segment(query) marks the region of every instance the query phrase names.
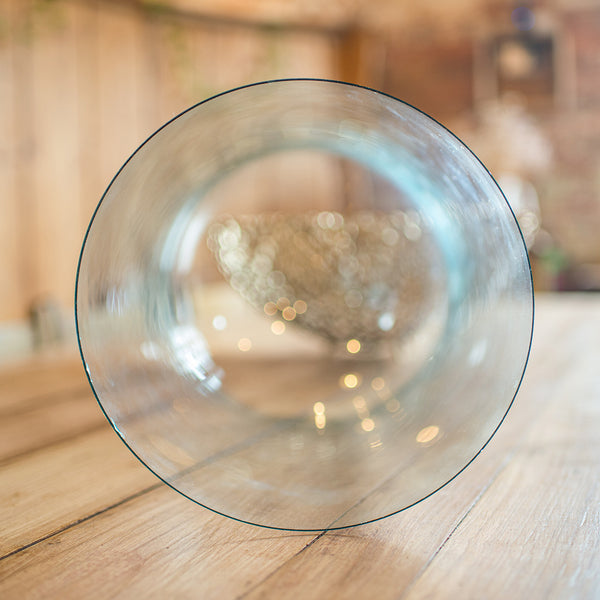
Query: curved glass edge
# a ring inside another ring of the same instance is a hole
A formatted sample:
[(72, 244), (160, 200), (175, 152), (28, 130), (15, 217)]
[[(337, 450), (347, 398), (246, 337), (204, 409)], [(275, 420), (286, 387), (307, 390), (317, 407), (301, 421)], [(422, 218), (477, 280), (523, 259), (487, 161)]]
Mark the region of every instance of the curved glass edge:
[[(390, 94), (365, 86), (333, 79), (317, 78), (282, 78), (262, 81), (236, 87), (214, 95), (191, 106), (170, 119), (141, 143), (127, 159), (112, 178), (94, 210), (84, 236), (77, 266), (74, 295), (74, 317), (78, 349), (87, 379), (98, 405), (112, 428), (127, 448), (138, 461), (164, 484), (195, 504), (214, 513), (234, 521), (271, 530), (312, 533), (350, 529), (385, 519), (405, 511), (419, 504), (432, 496), (452, 482), (464, 472), (486, 448), (502, 425), (511, 409), (522, 385), (531, 354), (534, 333), (535, 311), (535, 298), (532, 268), (524, 237), (515, 214), (504, 193), (494, 177), (479, 158), (462, 139), (433, 117), (413, 105)], [(335, 521), (329, 526), (322, 528), (299, 528), (274, 526), (242, 519), (219, 511), (196, 500), (178, 489), (149, 466), (131, 447), (107, 413), (95, 389), (82, 346), (78, 316), (78, 294), (80, 274), (86, 243), (98, 212), (109, 191), (121, 173), (142, 147), (174, 121), (198, 107), (222, 96), (258, 86), (278, 83), (303, 81), (310, 82), (332, 83), (365, 90), (387, 97), (411, 108), (432, 121), (453, 137), (472, 155), (485, 171), (499, 191), (511, 214), (520, 236), (528, 268), (531, 299), (531, 321), (528, 347), (521, 374), (512, 398), (505, 412), (488, 439), (468, 462), (449, 479), (432, 491), (418, 500), (400, 509), (375, 518), (343, 526), (335, 526)]]

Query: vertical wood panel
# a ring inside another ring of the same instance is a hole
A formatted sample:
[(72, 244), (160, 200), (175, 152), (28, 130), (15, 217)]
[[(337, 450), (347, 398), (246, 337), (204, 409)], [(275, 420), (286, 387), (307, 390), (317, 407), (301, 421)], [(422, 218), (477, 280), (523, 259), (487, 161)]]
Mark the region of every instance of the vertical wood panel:
[(56, 298), (67, 312), (71, 310), (76, 264), (84, 232), (98, 200), (121, 165), (152, 132), (184, 109), (221, 91), (263, 79), (304, 76), (335, 77), (334, 41), (326, 33), (293, 31), (165, 14), (135, 5), (97, 0), (57, 0), (45, 2), (30, 0), (3, 0), (0, 10), (0, 116), (0, 322), (26, 317), (30, 302), (42, 294)]
[(138, 110), (142, 93), (137, 82), (137, 67), (141, 52), (140, 27), (138, 15), (125, 7), (116, 7), (111, 4), (102, 8), (98, 14), (99, 23), (98, 52), (98, 116), (99, 122), (98, 159), (103, 182), (106, 187), (116, 172), (142, 140), (143, 128)]
[(195, 73), (198, 69), (194, 48), (195, 28), (190, 28), (180, 20), (155, 21), (153, 31), (156, 53), (154, 57), (158, 84), (155, 90), (155, 94), (158, 101), (158, 116), (161, 123), (156, 123), (156, 128), (171, 119), (194, 103), (204, 98), (195, 99), (192, 91), (195, 86), (196, 77)]
[[(14, 194), (12, 200), (15, 212), (13, 225), (17, 239), (17, 259), (18, 278), (15, 283), (20, 293), (19, 317), (26, 314), (27, 307), (35, 292), (36, 255), (32, 250), (31, 239), (33, 235), (30, 226), (30, 216), (34, 210), (35, 177), (34, 162), (35, 144), (33, 118), (33, 31), (31, 14), (33, 3), (27, 0), (10, 0), (6, 5), (10, 10), (9, 27), (12, 34), (10, 41), (12, 45), (12, 81), (11, 81), (13, 105), (13, 139), (8, 142), (13, 145), (14, 157), (13, 190)], [(9, 318), (3, 306), (3, 318)]]
[(0, 305), (5, 315), (10, 319), (19, 316), (21, 295), (19, 272), (20, 263), (17, 232), (15, 225), (17, 218), (17, 207), (15, 201), (15, 186), (14, 173), (16, 157), (16, 149), (12, 141), (15, 137), (14, 123), (13, 84), (14, 79), (13, 66), (13, 54), (14, 46), (10, 26), (12, 22), (12, 5), (8, 2), (0, 4), (0, 24), (2, 28), (0, 35)]
[(80, 224), (78, 161), (79, 144), (74, 25), (69, 5), (50, 5), (47, 10), (57, 11), (51, 15), (38, 16), (40, 24), (33, 40), (33, 120), (35, 131), (35, 150), (33, 168), (35, 173), (33, 209), (29, 217), (31, 248), (35, 256), (34, 295), (52, 295), (68, 308), (72, 302), (77, 252), (81, 237)]
[(339, 78), (337, 65), (338, 61), (335, 52), (335, 39), (319, 34), (307, 32), (296, 32), (280, 35), (279, 61), (277, 65), (276, 76), (281, 77)]
[(100, 126), (98, 115), (100, 109), (98, 65), (98, 43), (99, 29), (98, 18), (99, 4), (98, 0), (91, 0), (85, 3), (73, 2), (70, 7), (75, 25), (74, 40), (74, 48), (76, 55), (76, 93), (78, 100), (78, 155), (77, 176), (80, 195), (79, 200), (81, 243), (86, 228), (105, 186), (105, 182), (101, 175), (98, 157), (99, 153), (99, 144)]
[(158, 91), (160, 87), (160, 74), (158, 66), (160, 49), (156, 45), (157, 28), (156, 19), (152, 19), (150, 14), (141, 12), (139, 18), (139, 39), (137, 44), (138, 68), (137, 82), (140, 92), (137, 99), (140, 122), (139, 134), (144, 140), (153, 133), (163, 124), (159, 111)]

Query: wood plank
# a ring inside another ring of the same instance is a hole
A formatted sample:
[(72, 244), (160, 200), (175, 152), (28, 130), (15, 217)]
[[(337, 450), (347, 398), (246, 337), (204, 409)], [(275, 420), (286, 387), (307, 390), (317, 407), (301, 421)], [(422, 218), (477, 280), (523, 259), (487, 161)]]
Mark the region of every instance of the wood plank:
[(155, 73), (153, 96), (155, 114), (154, 131), (184, 110), (205, 98), (204, 91), (211, 95), (212, 91), (206, 90), (204, 80), (206, 59), (212, 67), (221, 60), (213, 47), (214, 31), (196, 23), (190, 23), (180, 19), (156, 18), (148, 21), (149, 35), (146, 39), (146, 45), (151, 38), (152, 52), (148, 56)]
[(35, 133), (32, 116), (34, 108), (33, 97), (33, 48), (29, 40), (31, 33), (30, 15), (33, 4), (31, 0), (13, 1), (8, 4), (12, 9), (12, 35), (13, 77), (12, 83), (13, 95), (13, 112), (14, 124), (13, 133), (15, 142), (14, 181), (14, 200), (17, 208), (16, 220), (14, 224), (18, 240), (18, 279), (11, 283), (19, 288), (19, 317), (26, 317), (27, 307), (34, 294), (36, 268), (34, 254), (31, 248), (35, 236), (31, 232), (30, 219), (35, 207), (34, 175)]
[(4, 415), (0, 419), (0, 465), (16, 457), (24, 454), (104, 426), (107, 422), (89, 388), (69, 394), (64, 392), (60, 395), (45, 399), (12, 414)]
[(33, 358), (22, 361), (17, 364), (0, 369), (0, 416), (27, 409), (37, 403), (47, 403), (49, 399), (62, 394), (70, 394), (87, 390), (89, 386), (79, 355), (66, 350), (66, 355), (60, 352), (56, 352), (52, 354), (35, 354)]
[(58, 300), (62, 306), (69, 307), (72, 303), (77, 258), (82, 235), (80, 224), (78, 178), (73, 176), (76, 171), (79, 145), (74, 26), (71, 10), (65, 2), (33, 7), (36, 28), (32, 40), (33, 112), (30, 116), (35, 130), (35, 152), (32, 166), (34, 175), (33, 180), (34, 206), (29, 216), (28, 249), (34, 254), (36, 266), (32, 300), (48, 297)]
[[(589, 323), (600, 323), (600, 305), (589, 297), (574, 296), (558, 303), (541, 300), (534, 352), (524, 388), (502, 428), (479, 459), (466, 472), (428, 500), (396, 516), (362, 527), (318, 536), (266, 531), (237, 523), (206, 511), (162, 486), (90, 518), (89, 505), (99, 494), (112, 501), (119, 496), (121, 487), (109, 495), (102, 487), (121, 462), (102, 442), (88, 447), (88, 459), (79, 458), (83, 447), (73, 443), (59, 461), (47, 459), (47, 453), (37, 453), (36, 461), (19, 461), (27, 468), (10, 472), (21, 480), (11, 491), (21, 496), (20, 505), (5, 514), (5, 472), (0, 474), (0, 522), (23, 532), (46, 530), (49, 537), (0, 561), (0, 594), (15, 599), (32, 592), (45, 597), (63, 596), (66, 588), (70, 597), (277, 597), (420, 598), (436, 596), (443, 590), (468, 598), (512, 596), (540, 598), (592, 597), (599, 584), (597, 527), (600, 486), (597, 477), (599, 452), (595, 434), (599, 426), (598, 327)], [(57, 502), (63, 509), (62, 527), (47, 528), (39, 506), (50, 507), (50, 516), (55, 519)], [(42, 492), (36, 499), (31, 492), (41, 462), (53, 473), (36, 484)], [(71, 461), (82, 466), (74, 471), (79, 483), (63, 482)], [(82, 495), (84, 510), (74, 510)], [(69, 578), (68, 573), (82, 573), (86, 576)], [(75, 513), (85, 520), (75, 525)], [(501, 591), (498, 581), (510, 584)], [(557, 385), (557, 375), (568, 373)], [(88, 475), (77, 474), (87, 465)]]
[(76, 522), (157, 484), (156, 478), (139, 463), (116, 436), (107, 423), (106, 427), (97, 432), (33, 453), (9, 463), (0, 470), (0, 522), (2, 526), (2, 535), (0, 539), (0, 556), (7, 554)]
[[(78, 430), (84, 434), (64, 442), (55, 444), (13, 459), (0, 467), (0, 522), (7, 523), (0, 544), (0, 555), (12, 552), (63, 529), (72, 523), (147, 489), (163, 485), (134, 458), (108, 425), (96, 427), (95, 423), (103, 418), (99, 409), (88, 394), (87, 406), (79, 405), (69, 424), (52, 425), (51, 420), (60, 420), (64, 410), (81, 401), (81, 397), (73, 399), (71, 404), (67, 399), (47, 423), (50, 431), (40, 436), (73, 436)], [(215, 455), (203, 454), (204, 460), (196, 466), (197, 454), (185, 464), (184, 474), (204, 467), (219, 459), (243, 450), (255, 439), (251, 436), (247, 441), (241, 436), (249, 434), (248, 427), (242, 427), (243, 431), (225, 427), (222, 435), (209, 446)], [(169, 420), (156, 419), (157, 413), (151, 407), (121, 426), (139, 427), (140, 445), (147, 451), (151, 444), (163, 449), (169, 442), (161, 437), (163, 427), (169, 427)], [(12, 446), (7, 442), (6, 452), (10, 453), (19, 444), (18, 433), (23, 436), (25, 444), (36, 444), (36, 430), (23, 432), (23, 423), (33, 422), (36, 427), (44, 427), (42, 404), (39, 411), (14, 413), (13, 420), (7, 419), (8, 436), (13, 442)], [(179, 448), (173, 444), (164, 451), (170, 455)], [(154, 424), (157, 428), (156, 435), (144, 424)], [(15, 433), (10, 431), (15, 421), (19, 424)], [(91, 424), (94, 431), (86, 431), (85, 426)], [(133, 394), (137, 388), (135, 383), (129, 390)], [(54, 406), (48, 402), (47, 408), (51, 410)], [(39, 511), (40, 504), (48, 510)], [(174, 460), (179, 460), (180, 452)]]
[(15, 111), (14, 103), (16, 99), (13, 90), (15, 86), (14, 59), (14, 43), (10, 34), (13, 30), (12, 2), (3, 2), (0, 6), (0, 22), (6, 28), (0, 49), (0, 214), (0, 321), (16, 319), (22, 316), (22, 306), (19, 271), (20, 259), (17, 223), (18, 213), (17, 196), (15, 186), (15, 165), (17, 157), (17, 146), (14, 142), (15, 138)]
[[(482, 483), (492, 480), (504, 466), (498, 452), (487, 456), (494, 460), (478, 461), (478, 466), (431, 498), (412, 509), (389, 519), (363, 527), (319, 536), (267, 531), (243, 525), (212, 514), (162, 488), (135, 499), (24, 550), (0, 563), (0, 574), (6, 578), (5, 595), (16, 598), (36, 582), (36, 591), (45, 596), (57, 596), (64, 587), (64, 572), (85, 572), (86, 576), (70, 581), (69, 591), (74, 597), (86, 595), (93, 589), (96, 597), (164, 596), (216, 598), (231, 597), (347, 597), (352, 598), (397, 597), (405, 583), (415, 577), (458, 526), (480, 496)], [(557, 320), (554, 329), (546, 333), (552, 338), (560, 331), (562, 323)], [(537, 412), (537, 406), (523, 405), (528, 416)], [(514, 434), (506, 436), (504, 444), (509, 446), (516, 440)], [(518, 420), (516, 424), (526, 428), (528, 418)], [(168, 577), (160, 567), (169, 564)], [(116, 536), (119, 540), (117, 552), (114, 543)]]
[(279, 37), (279, 43), (275, 42), (272, 52), (276, 54), (277, 59), (270, 77), (307, 77), (331, 79), (336, 79), (340, 77), (338, 68), (336, 50), (337, 40), (334, 35), (299, 31), (291, 32)]
[[(292, 535), (253, 528), (211, 514), (162, 487), (66, 530), (2, 561), (0, 571), (5, 578), (5, 592), (8, 597), (16, 597), (34, 581), (43, 595), (57, 595), (64, 585), (64, 572), (86, 572), (87, 576), (72, 582), (74, 597), (88, 594), (91, 589), (100, 597), (164, 595), (166, 589), (170, 596), (232, 597), (251, 592), (250, 597), (328, 597), (335, 591), (340, 597), (373, 597), (375, 589), (383, 597), (396, 597), (405, 583), (418, 575), (468, 514), (480, 496), (482, 487), (493, 482), (505, 466), (507, 453), (518, 443), (546, 400), (545, 396), (525, 392), (524, 399), (517, 406), (518, 410), (492, 443), (492, 448), (462, 476), (437, 494), (410, 510), (380, 522), (359, 528), (317, 536)], [(571, 347), (563, 344), (563, 353), (548, 365), (541, 351), (530, 377), (530, 388), (545, 377), (547, 368), (555, 372), (572, 359)], [(554, 316), (540, 330), (537, 338), (542, 349), (562, 334), (570, 316), (568, 311), (554, 311)], [(167, 579), (161, 567), (167, 562), (170, 568)], [(105, 456), (106, 463), (115, 465), (114, 456)], [(119, 551), (115, 551), (114, 540), (119, 539)], [(107, 576), (114, 572), (122, 573), (123, 577)]]
[[(600, 524), (600, 442), (597, 433), (600, 428), (600, 376), (597, 368), (600, 361), (600, 310), (578, 329), (577, 335), (561, 338), (561, 343), (568, 343), (572, 354), (570, 363), (561, 371), (565, 376), (544, 388), (549, 410), (532, 420), (533, 428), (521, 448), (435, 559), (406, 596), (407, 600), (428, 598), (441, 587), (460, 589), (462, 598), (505, 598), (509, 596), (523, 598), (593, 598), (600, 588), (600, 539), (598, 535)], [(585, 347), (585, 353), (576, 352)]]
[(79, 195), (78, 201), (80, 222), (78, 230), (81, 234), (80, 245), (94, 210), (108, 182), (102, 177), (99, 156), (100, 122), (98, 116), (100, 112), (100, 100), (98, 58), (99, 19), (98, 14), (100, 9), (98, 0), (90, 0), (86, 3), (70, 2), (69, 7), (74, 24), (74, 38), (76, 90), (78, 109), (78, 140), (77, 167), (73, 175), (77, 180)]
[(242, 597), (251, 599), (268, 597), (286, 598), (397, 598), (404, 586), (417, 576), (457, 527), (479, 497), (481, 487), (494, 478), (501, 467), (491, 460), (469, 472), (430, 498), (408, 510), (378, 522), (352, 529), (327, 533), (281, 566)]
[[(314, 527), (332, 526), (343, 511), (347, 523), (355, 522), (367, 515), (371, 518), (391, 511), (389, 499), (394, 498), (398, 503), (397, 508), (416, 500), (421, 496), (411, 497), (404, 474), (397, 471), (399, 467), (408, 463), (414, 457), (427, 462), (409, 442), (404, 444), (396, 438), (408, 432), (384, 420), (380, 425), (380, 439), (386, 452), (371, 454), (372, 468), (362, 468), (351, 461), (358, 455), (347, 448), (349, 436), (337, 438), (335, 429), (321, 440), (316, 435), (314, 440), (305, 433), (302, 460), (296, 461), (287, 474), (278, 473), (277, 466), (261, 469), (261, 459), (266, 453), (265, 448), (280, 448), (284, 446), (273, 439), (267, 439), (264, 444), (258, 443), (233, 459), (237, 465), (242, 460), (251, 468), (255, 481), (261, 481), (269, 488), (283, 482), (287, 493), (280, 506), (268, 508), (272, 524), (281, 525), (282, 513), (294, 514), (299, 507), (290, 508), (305, 488), (307, 480), (311, 482), (311, 491), (322, 494), (317, 518), (313, 515)], [(245, 492), (232, 486), (221, 500), (226, 501), (240, 513), (252, 514), (262, 508), (262, 502), (253, 491)], [(217, 476), (220, 470), (235, 471), (223, 467), (228, 463), (226, 459), (210, 466), (194, 476), (203, 482), (201, 487), (211, 491), (214, 498), (218, 490), (213, 489), (221, 479)], [(329, 440), (336, 451), (332, 464), (324, 458), (319, 459), (317, 449), (320, 442), (324, 444)], [(311, 525), (301, 520), (303, 511), (299, 511), (296, 527), (307, 528)], [(360, 509), (352, 513), (352, 499), (361, 496)], [(565, 323), (557, 322), (552, 335), (557, 335), (565, 327)], [(557, 366), (550, 361), (541, 365), (543, 370)], [(557, 360), (568, 361), (569, 354), (558, 354)], [(358, 435), (351, 445), (358, 448), (362, 441)], [(284, 461), (285, 451), (273, 451)], [(434, 485), (430, 482), (428, 492), (442, 483), (443, 479)], [(532, 406), (531, 410), (538, 410), (543, 404), (540, 398), (540, 404)], [(319, 464), (319, 469), (312, 469), (313, 464)], [(468, 422), (464, 430), (466, 435), (470, 434), (467, 428)], [(345, 458), (350, 460), (346, 463), (341, 463)], [(223, 509), (230, 514), (232, 509)], [(397, 450), (390, 453), (390, 447)], [(371, 489), (371, 494), (363, 497)]]
[(138, 80), (139, 72), (138, 63), (139, 53), (143, 48), (141, 37), (142, 31), (137, 12), (124, 5), (105, 4), (97, 14), (97, 26), (98, 30), (96, 57), (98, 100), (98, 116), (99, 132), (96, 158), (104, 188), (106, 188), (118, 170), (131, 154), (144, 139), (147, 127), (142, 123), (139, 107), (144, 103), (146, 90), (140, 88)]
[[(524, 437), (542, 415), (549, 412), (548, 399), (553, 384), (548, 375), (563, 371), (572, 365), (580, 336), (585, 334), (588, 325), (580, 323), (573, 336), (569, 338), (569, 320), (576, 317), (575, 311), (546, 305), (540, 312), (546, 317), (539, 325), (533, 358), (523, 391), (503, 426), (478, 460), (448, 486), (415, 507), (386, 520), (349, 531), (349, 536), (335, 532), (328, 533), (273, 573), (245, 598), (257, 598), (273, 595), (278, 598), (327, 597), (334, 594), (341, 598), (398, 598), (402, 590), (419, 577), (478, 504), (481, 497), (490, 495), (493, 487), (512, 460)], [(445, 579), (439, 577), (422, 597), (433, 597), (435, 592), (447, 588)], [(549, 353), (550, 343), (553, 339), (573, 340)], [(448, 558), (448, 570), (455, 568), (456, 553)], [(475, 598), (488, 597), (483, 586), (476, 595), (468, 596)], [(465, 569), (460, 583), (461, 587), (472, 572)], [(562, 397), (559, 393), (553, 399), (554, 405), (560, 404)], [(298, 584), (299, 573), (304, 574), (302, 589)], [(495, 561), (496, 553), (487, 553), (489, 560)], [(544, 473), (543, 466), (537, 465), (538, 473)], [(476, 526), (481, 528), (483, 520), (479, 519)], [(487, 572), (494, 574), (493, 564)], [(377, 578), (369, 577), (370, 573), (377, 573)], [(486, 552), (482, 546), (478, 554)], [(500, 502), (496, 510), (502, 511)], [(600, 307), (595, 311), (600, 315)]]
[[(161, 488), (120, 505), (0, 562), (0, 590), (5, 598), (18, 598), (33, 592), (41, 597), (94, 598), (193, 598), (214, 599), (233, 598), (276, 568), (284, 557), (289, 557), (311, 542), (316, 534), (292, 534), (261, 529), (233, 521), (195, 505), (169, 489)], [(78, 573), (73, 578), (67, 573)]]

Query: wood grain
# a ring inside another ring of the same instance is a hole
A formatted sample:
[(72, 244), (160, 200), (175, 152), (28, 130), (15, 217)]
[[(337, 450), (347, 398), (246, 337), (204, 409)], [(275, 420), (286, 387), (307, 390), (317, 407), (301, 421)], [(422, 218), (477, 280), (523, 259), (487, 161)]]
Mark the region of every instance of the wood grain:
[[(504, 579), (496, 574), (497, 553), (505, 556), (507, 565), (513, 566), (505, 547), (493, 545), (501, 530), (510, 530), (518, 516), (522, 527), (535, 523), (535, 505), (549, 496), (538, 493), (545, 488), (542, 481), (552, 485), (545, 477), (543, 464), (530, 464), (526, 473), (521, 473), (502, 494), (495, 493), (516, 464), (528, 463), (537, 435), (546, 430), (554, 419), (554, 411), (564, 406), (564, 399), (571, 381), (566, 379), (558, 389), (552, 378), (552, 373), (562, 373), (573, 368), (577, 349), (592, 341), (589, 324), (578, 319), (575, 312), (553, 307), (537, 331), (533, 357), (522, 392), (503, 426), (479, 459), (446, 488), (415, 507), (379, 523), (355, 529), (347, 538), (334, 532), (322, 536), (310, 547), (283, 565), (249, 594), (248, 598), (274, 597), (281, 598), (312, 597), (298, 586), (298, 573), (304, 573), (303, 585), (318, 597), (326, 597), (335, 590), (336, 597), (434, 598), (444, 589), (460, 590), (460, 598), (506, 598), (509, 590), (502, 587)], [(449, 553), (448, 547), (472, 518), (476, 524), (458, 551)], [(495, 497), (494, 507), (503, 521), (492, 511), (477, 519), (473, 516), (488, 497)], [(524, 582), (521, 597), (529, 599), (536, 590), (540, 599), (548, 596)], [(544, 459), (555, 461), (561, 454), (560, 447), (549, 446)], [(557, 339), (570, 340), (556, 347), (551, 355), (543, 351)], [(588, 464), (590, 483), (600, 460)], [(444, 556), (448, 567), (440, 573), (436, 567)], [(589, 374), (596, 356), (580, 369)], [(593, 313), (600, 324), (600, 307), (595, 303)], [(550, 538), (537, 540), (543, 548), (551, 545)], [(513, 496), (512, 510), (506, 510), (508, 494)], [(595, 541), (592, 549), (597, 557), (599, 543)], [(489, 562), (484, 565), (477, 565), (482, 556)], [(431, 573), (433, 579), (429, 585), (423, 583)], [(473, 585), (473, 595), (462, 595)], [(524, 505), (530, 504), (530, 512), (524, 512)], [(596, 572), (596, 586), (600, 580), (600, 572)], [(491, 596), (494, 582), (497, 596)], [(453, 578), (453, 585), (448, 588), (447, 581)], [(471, 564), (471, 568), (462, 568), (462, 564)], [(578, 451), (575, 446), (571, 451), (577, 456)], [(512, 548), (519, 549), (516, 539)], [(415, 553), (421, 558), (414, 563)], [(590, 493), (590, 484), (583, 488)], [(482, 574), (473, 578), (473, 571)]]
[(88, 391), (89, 387), (79, 355), (69, 349), (65, 357), (63, 352), (57, 356), (50, 354), (35, 354), (35, 361), (26, 360), (4, 367), (0, 370), (0, 416), (28, 409), (37, 404), (50, 402), (52, 397), (63, 394), (69, 395), (76, 392)]
[(600, 480), (597, 475), (600, 464), (600, 374), (597, 369), (600, 359), (600, 312), (596, 310), (576, 328), (557, 338), (570, 355), (568, 363), (560, 365), (561, 380), (536, 381), (539, 391), (543, 391), (547, 409), (531, 418), (531, 429), (519, 450), (448, 543), (444, 551), (409, 592), (407, 599), (430, 598), (441, 585), (461, 590), (464, 598), (505, 598), (509, 595), (526, 598), (595, 598), (600, 590)]
[(215, 93), (250, 82), (285, 76), (335, 76), (335, 38), (327, 30), (285, 32), (244, 23), (221, 24), (159, 11), (152, 3), (63, 0), (42, 3), (32, 0), (2, 0), (0, 14), (0, 321), (26, 318), (30, 303), (41, 295), (56, 298), (67, 312), (71, 309), (76, 265), (83, 235), (96, 204), (120, 166), (149, 135), (181, 111)]
[[(8, 44), (0, 53), (0, 216), (0, 274), (0, 302), (7, 317), (11, 318), (19, 314), (22, 292), (19, 273), (20, 259), (20, 247), (17, 228), (15, 227), (18, 217), (18, 204), (14, 201), (16, 184), (15, 171), (18, 148), (9, 142), (17, 135), (15, 124), (15, 105), (16, 96), (13, 86), (15, 61), (14, 55), (15, 51), (14, 44)], [(3, 2), (0, 6), (0, 22), (6, 23), (12, 20), (12, 5)]]
[(157, 480), (130, 454), (107, 424), (102, 430), (32, 453), (8, 463), (0, 472), (0, 521), (2, 525), (2, 535), (0, 539), (0, 555), (4, 555), (63, 529), (70, 524), (76, 522), (138, 493), (143, 489), (156, 485)]
[(78, 390), (73, 393), (66, 392), (59, 396), (55, 396), (54, 401), (41, 401), (22, 410), (0, 416), (0, 465), (9, 460), (32, 451), (106, 425), (106, 421), (90, 389), (88, 389), (82, 392)]
[(427, 598), (594, 598), (600, 588), (600, 496), (598, 430), (600, 423), (600, 379), (596, 370), (600, 353), (600, 303), (593, 295), (540, 299), (534, 351), (523, 389), (500, 431), (470, 468), (432, 497), (397, 515), (363, 527), (320, 534), (294, 534), (266, 530), (238, 523), (201, 508), (160, 484), (138, 464), (109, 429), (91, 433), (32, 452), (0, 467), (0, 521), (1, 525), (0, 596), (7, 599), (24, 597), (159, 598), (388, 598), (411, 600)]
[(35, 205), (35, 184), (32, 177), (35, 149), (35, 134), (32, 117), (33, 111), (33, 50), (29, 40), (31, 24), (27, 15), (32, 6), (31, 0), (20, 3), (15, 0), (10, 0), (6, 5), (8, 9), (8, 20), (12, 34), (10, 39), (13, 67), (12, 71), (13, 111), (14, 158), (11, 175), (14, 183), (12, 197), (8, 197), (8, 202), (12, 202), (16, 214), (12, 223), (18, 239), (17, 255), (12, 257), (18, 262), (17, 279), (8, 284), (19, 291), (19, 311), (10, 313), (3, 311), (3, 319), (14, 319), (26, 315), (31, 301), (35, 293), (35, 243), (31, 249), (28, 245), (35, 237), (37, 233), (32, 226), (30, 218)]
[[(311, 542), (315, 535), (274, 532), (227, 520), (194, 505), (171, 490), (161, 488), (120, 505), (40, 543), (0, 563), (0, 581), (5, 577), (4, 598), (15, 598), (31, 590), (31, 577), (35, 576), (39, 584), (35, 591), (44, 597), (58, 597), (79, 598), (88, 596), (91, 589), (95, 598), (164, 598), (166, 588), (170, 598), (233, 598), (243, 589), (259, 581), (278, 565), (283, 557), (288, 558)], [(69, 564), (71, 572), (82, 575), (69, 578), (69, 590), (65, 590), (64, 564)], [(114, 550), (118, 539), (118, 551)]]
[(37, 25), (32, 46), (33, 103), (30, 118), (33, 124), (35, 149), (30, 173), (35, 173), (33, 180), (33, 206), (28, 218), (31, 226), (28, 247), (35, 257), (35, 265), (32, 300), (52, 296), (64, 306), (70, 306), (72, 302), (77, 258), (83, 232), (81, 228), (78, 180), (75, 176), (79, 146), (78, 98), (75, 93), (65, 94), (65, 90), (76, 90), (76, 55), (72, 50), (74, 43), (74, 30), (73, 13), (64, 6), (48, 5), (46, 14), (40, 6), (32, 10), (40, 12), (35, 17)]

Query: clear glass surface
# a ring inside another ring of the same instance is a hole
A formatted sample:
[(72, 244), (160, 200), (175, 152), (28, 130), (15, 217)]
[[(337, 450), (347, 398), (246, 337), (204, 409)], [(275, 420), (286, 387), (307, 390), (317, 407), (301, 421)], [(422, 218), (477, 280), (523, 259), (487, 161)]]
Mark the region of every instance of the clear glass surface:
[(76, 320), (81, 353), (94, 392), (111, 425), (135, 455), (162, 480), (198, 504), (238, 520), (273, 528), (309, 530), (346, 527), (379, 519), (415, 504), (451, 480), (473, 460), (500, 425), (520, 385), (530, 348), (533, 320), (533, 292), (527, 252), (515, 217), (493, 178), (463, 143), (433, 119), (401, 101), (369, 89), (334, 81), (286, 80), (256, 84), (220, 94), (182, 113), (150, 137), (118, 172), (95, 211), (81, 252), (76, 291)]

